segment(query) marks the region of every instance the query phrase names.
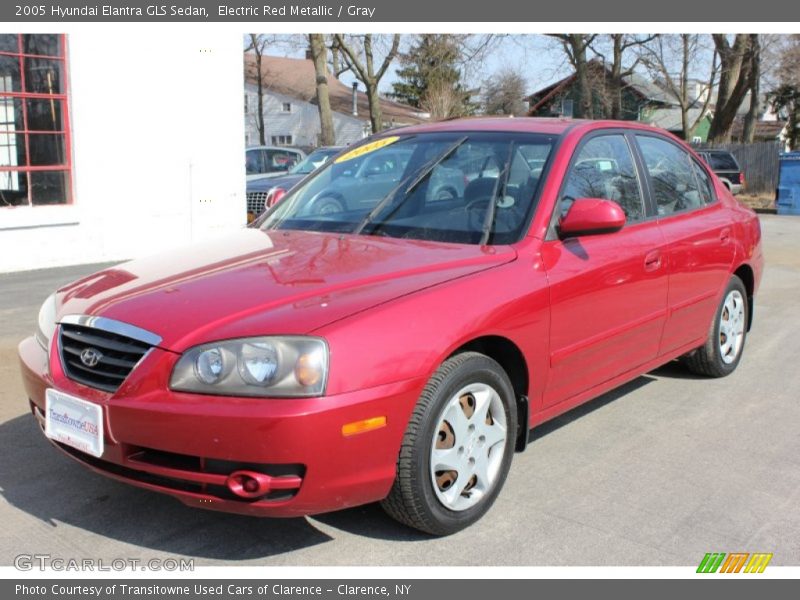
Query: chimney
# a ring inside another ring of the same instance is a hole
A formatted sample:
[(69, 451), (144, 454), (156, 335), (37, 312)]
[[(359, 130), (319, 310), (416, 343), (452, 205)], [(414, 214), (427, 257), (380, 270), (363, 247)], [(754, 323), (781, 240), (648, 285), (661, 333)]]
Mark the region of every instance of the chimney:
[(353, 116), (358, 116), (357, 92), (358, 84), (357, 82), (352, 82), (352, 112)]
[(313, 57), (312, 52), (310, 48), (307, 48), (305, 52), (305, 59), (308, 60), (313, 60)]

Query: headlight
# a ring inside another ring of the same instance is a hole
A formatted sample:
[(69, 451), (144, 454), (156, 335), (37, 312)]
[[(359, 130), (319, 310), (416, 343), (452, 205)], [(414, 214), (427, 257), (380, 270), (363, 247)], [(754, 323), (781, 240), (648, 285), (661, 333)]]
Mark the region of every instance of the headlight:
[(184, 353), (174, 368), (170, 381), (170, 388), (174, 390), (220, 395), (268, 397), (303, 397), (324, 395), (328, 373), (328, 350), (326, 342), (320, 338), (300, 336), (269, 336), (229, 340), (205, 344), (191, 348)]
[(52, 293), (45, 301), (41, 307), (38, 316), (37, 331), (36, 329), (35, 337), (39, 343), (47, 350), (49, 350), (51, 340), (55, 332), (56, 324), (56, 304), (55, 293)]

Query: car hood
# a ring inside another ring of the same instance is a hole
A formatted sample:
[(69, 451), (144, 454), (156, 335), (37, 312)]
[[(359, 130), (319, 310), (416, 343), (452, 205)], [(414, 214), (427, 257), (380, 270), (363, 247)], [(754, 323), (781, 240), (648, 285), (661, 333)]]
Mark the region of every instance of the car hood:
[(247, 192), (252, 192), (267, 191), (275, 187), (280, 187), (287, 191), (307, 175), (302, 174), (280, 174), (260, 179), (259, 179), (247, 185)]
[(320, 233), (247, 229), (214, 242), (191, 246), (166, 255), (124, 263), (99, 272), (60, 289), (58, 295), (58, 318), (71, 314), (101, 316), (125, 322), (153, 332), (162, 338), (161, 347), (179, 352), (198, 343), (241, 336), (279, 334), (307, 334), (327, 324), (407, 294), (514, 260), (516, 253), (511, 247), (446, 244), (422, 241)]

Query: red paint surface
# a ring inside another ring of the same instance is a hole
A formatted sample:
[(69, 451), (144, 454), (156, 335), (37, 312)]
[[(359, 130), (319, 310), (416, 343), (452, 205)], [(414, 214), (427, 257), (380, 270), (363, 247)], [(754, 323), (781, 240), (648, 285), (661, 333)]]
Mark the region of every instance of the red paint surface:
[[(132, 483), (169, 493), (193, 506), (275, 516), (316, 513), (383, 499), (390, 489), (401, 439), (417, 398), (432, 372), (459, 347), (484, 336), (501, 337), (517, 346), (526, 360), (531, 427), (702, 344), (726, 283), (737, 269), (750, 269), (757, 290), (763, 265), (757, 216), (739, 204), (713, 176), (718, 201), (697, 211), (631, 224), (614, 233), (556, 238), (546, 236), (562, 180), (578, 142), (589, 132), (608, 127), (655, 131), (639, 124), (528, 119), (485, 119), (441, 123), (405, 131), (521, 130), (562, 135), (527, 235), (515, 245), (487, 247), (320, 233), (243, 231), (228, 239), (152, 259), (123, 264), (75, 282), (58, 291), (59, 314), (101, 315), (136, 325), (162, 336), (162, 345), (150, 353), (113, 395), (68, 380), (61, 368), (54, 343), (48, 354), (31, 338), (19, 345), (23, 377), (29, 399), (43, 410), (46, 386), (104, 405), (107, 431), (105, 462), (136, 469), (127, 456), (131, 448), (143, 447), (196, 457), (265, 464), (301, 464), (306, 467), (297, 495), (287, 500), (246, 502), (219, 499), (210, 494), (177, 491), (141, 481)], [(327, 395), (308, 399), (267, 399), (224, 397), (171, 392), (167, 385), (180, 352), (199, 343), (242, 336), (309, 333), (326, 338), (331, 350)], [(348, 438), (341, 435), (343, 424), (386, 415), (387, 427)]]

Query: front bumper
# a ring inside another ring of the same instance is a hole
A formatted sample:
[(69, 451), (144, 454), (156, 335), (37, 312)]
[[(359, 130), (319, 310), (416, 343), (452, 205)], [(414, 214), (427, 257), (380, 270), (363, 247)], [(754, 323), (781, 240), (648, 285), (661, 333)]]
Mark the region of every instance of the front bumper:
[[(380, 500), (388, 494), (394, 479), (398, 451), (411, 413), (424, 384), (423, 378), (403, 381), (340, 395), (307, 399), (269, 399), (222, 397), (169, 391), (168, 378), (179, 355), (154, 347), (113, 395), (67, 379), (54, 348), (47, 352), (31, 336), (20, 344), (19, 353), (24, 384), (33, 412), (43, 425), (46, 388), (52, 387), (104, 407), (105, 450), (99, 459), (55, 442), (62, 451), (97, 472), (134, 485), (172, 495), (188, 505), (217, 510), (264, 516), (297, 516), (327, 512)], [(242, 469), (263, 474), (269, 482), (269, 492), (257, 498), (241, 499), (225, 486), (229, 474)], [(386, 427), (347, 437), (343, 436), (342, 425), (379, 416), (386, 417)]]

